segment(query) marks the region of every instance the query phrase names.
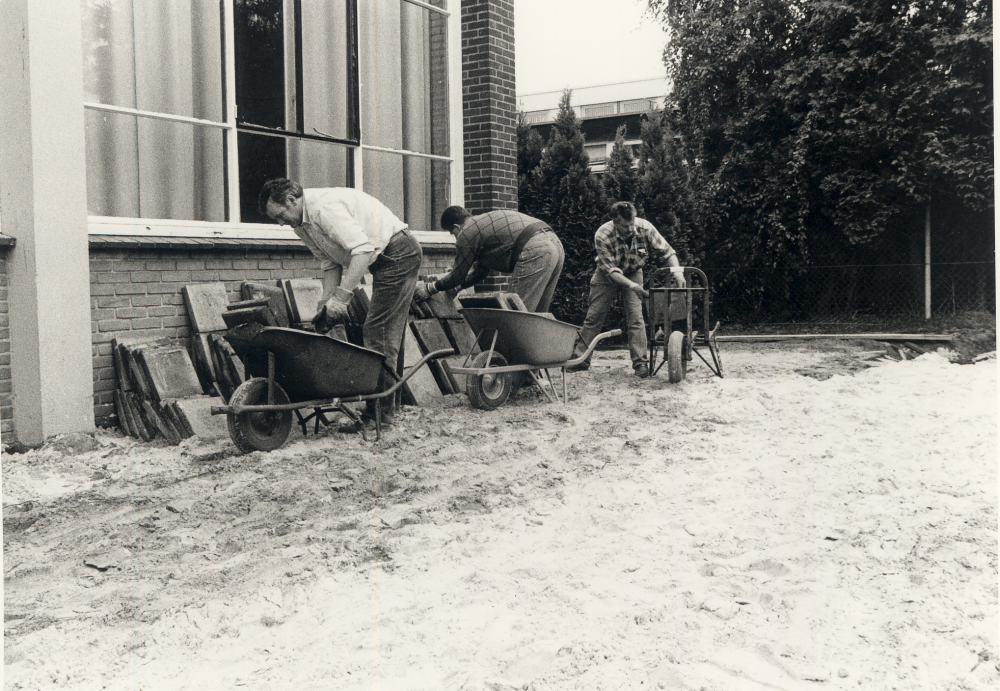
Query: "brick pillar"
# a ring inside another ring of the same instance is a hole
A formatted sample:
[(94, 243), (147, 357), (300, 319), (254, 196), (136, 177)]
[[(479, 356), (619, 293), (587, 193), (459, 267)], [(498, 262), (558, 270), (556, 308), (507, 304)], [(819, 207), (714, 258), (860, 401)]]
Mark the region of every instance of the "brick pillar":
[(465, 185), (465, 206), (474, 214), (501, 209), (517, 209), (516, 110), (515, 85), (513, 0), (463, 0), (461, 9), (462, 21), (462, 72)]

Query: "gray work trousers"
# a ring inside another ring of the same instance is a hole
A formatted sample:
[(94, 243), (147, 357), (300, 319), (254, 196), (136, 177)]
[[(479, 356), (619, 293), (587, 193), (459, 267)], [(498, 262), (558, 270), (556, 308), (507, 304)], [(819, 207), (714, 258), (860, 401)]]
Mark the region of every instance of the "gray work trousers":
[[(580, 332), (581, 339), (588, 346), (600, 332), (615, 295), (620, 291), (623, 297), (627, 323), (628, 345), (631, 359), (634, 367), (647, 362), (647, 345), (646, 328), (642, 311), (642, 299), (632, 291), (611, 281), (604, 272), (598, 269), (591, 279), (588, 311)], [(643, 273), (641, 268), (624, 276), (638, 284), (643, 285)]]
[(527, 310), (533, 312), (548, 312), (558, 280), (562, 270), (565, 257), (564, 248), (555, 233), (550, 230), (535, 235), (524, 246), (514, 267), (510, 281), (510, 289), (518, 295), (524, 303)]

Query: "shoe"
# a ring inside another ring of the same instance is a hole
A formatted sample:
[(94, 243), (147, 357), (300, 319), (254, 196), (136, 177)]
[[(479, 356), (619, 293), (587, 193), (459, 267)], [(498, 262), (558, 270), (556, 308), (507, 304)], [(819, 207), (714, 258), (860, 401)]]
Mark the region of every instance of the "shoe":
[(590, 366), (590, 361), (585, 361), (581, 363), (570, 367), (565, 368), (567, 372), (581, 372), (589, 370)]
[(636, 377), (643, 378), (648, 378), (650, 374), (648, 366), (646, 363), (640, 363), (634, 367), (634, 373)]

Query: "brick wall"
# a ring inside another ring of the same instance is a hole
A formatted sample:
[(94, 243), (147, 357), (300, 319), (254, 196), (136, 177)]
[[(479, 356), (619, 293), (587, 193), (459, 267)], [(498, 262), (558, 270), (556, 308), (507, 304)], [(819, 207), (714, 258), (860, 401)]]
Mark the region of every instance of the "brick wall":
[(516, 209), (518, 204), (516, 166), (516, 117), (513, 0), (473, 0), (462, 3), (462, 74), (465, 183), (465, 205), (473, 214), (498, 209)]
[(5, 444), (15, 440), (16, 435), (13, 425), (13, 403), (12, 394), (10, 340), (7, 268), (7, 263), (11, 251), (9, 247), (0, 247), (0, 434), (3, 438)]
[[(248, 281), (273, 284), (280, 278), (318, 278), (320, 274), (317, 262), (306, 248), (291, 247), (271, 249), (200, 250), (193, 244), (191, 249), (157, 249), (92, 247), (90, 255), (92, 336), (95, 417), (98, 425), (116, 424), (113, 392), (118, 385), (114, 369), (111, 341), (117, 336), (133, 336), (142, 340), (162, 338), (190, 338), (192, 329), (181, 290), (186, 284), (224, 282), (230, 301), (241, 300), (241, 283)], [(454, 257), (453, 249), (437, 249), (424, 247), (423, 273), (440, 273), (450, 268)], [(6, 324), (6, 287), (3, 287), (3, 317)]]

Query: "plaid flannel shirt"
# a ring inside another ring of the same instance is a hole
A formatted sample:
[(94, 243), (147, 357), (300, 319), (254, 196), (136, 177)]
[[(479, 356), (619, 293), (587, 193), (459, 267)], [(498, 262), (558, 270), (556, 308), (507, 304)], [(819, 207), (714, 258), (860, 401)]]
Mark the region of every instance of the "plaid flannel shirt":
[(636, 218), (634, 223), (635, 231), (630, 237), (623, 238), (616, 229), (612, 221), (608, 221), (598, 229), (595, 235), (596, 262), (598, 268), (608, 275), (616, 271), (627, 275), (643, 267), (650, 255), (651, 249), (662, 255), (664, 261), (677, 254), (651, 223), (644, 219)]
[(529, 226), (539, 223), (537, 219), (515, 211), (499, 210), (474, 216), (471, 222), (460, 231), (456, 238), (456, 258), (452, 269), (448, 275), (435, 282), (436, 290), (444, 291), (460, 286), (464, 288), (471, 287), (486, 277), (491, 270), (507, 272), (516, 239)]

